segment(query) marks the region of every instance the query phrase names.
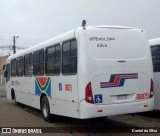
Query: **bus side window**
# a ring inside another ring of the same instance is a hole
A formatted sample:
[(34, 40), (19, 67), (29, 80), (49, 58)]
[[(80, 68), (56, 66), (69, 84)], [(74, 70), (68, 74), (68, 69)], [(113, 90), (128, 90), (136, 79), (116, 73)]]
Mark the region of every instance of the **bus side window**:
[(32, 76), (33, 71), (32, 66), (33, 68), (32, 57), (32, 53), (25, 55), (24, 58), (24, 75), (27, 76)]
[(17, 76), (21, 77), (22, 75), (23, 77), (23, 57), (19, 57), (18, 59), (17, 57), (17, 64), (16, 62), (17, 66)]
[(157, 46), (152, 46), (151, 49), (152, 58), (153, 64), (153, 71), (156, 72), (160, 72), (160, 45), (155, 45)]
[(70, 68), (71, 72), (75, 73), (76, 75), (77, 71), (77, 45), (76, 40), (72, 41), (71, 42), (71, 67)]
[(63, 55), (62, 62), (62, 74), (67, 75), (72, 74), (76, 74), (77, 72), (77, 44), (76, 40), (72, 40), (70, 41), (64, 42), (62, 46), (62, 57)]
[(51, 75), (59, 75), (60, 73), (60, 69), (61, 55), (61, 49), (60, 44), (58, 44), (53, 46), (52, 46), (46, 49), (46, 74)]
[(9, 62), (6, 66), (6, 70), (5, 72), (6, 74), (5, 73), (6, 79), (6, 84), (10, 79), (10, 64)]
[(44, 75), (44, 50), (42, 50), (34, 52), (33, 57), (33, 74), (36, 75)]

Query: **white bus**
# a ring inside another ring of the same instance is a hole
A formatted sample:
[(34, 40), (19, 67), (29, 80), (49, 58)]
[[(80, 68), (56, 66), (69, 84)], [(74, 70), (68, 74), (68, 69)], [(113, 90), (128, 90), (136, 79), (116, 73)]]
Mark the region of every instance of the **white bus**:
[(160, 110), (160, 100), (159, 102), (160, 98), (160, 82), (159, 84), (160, 78), (160, 38), (155, 38), (157, 39), (153, 39), (149, 40), (149, 43), (151, 47), (152, 58), (153, 62), (153, 68), (154, 74), (153, 72), (154, 78), (154, 94), (155, 92), (154, 98), (155, 102), (154, 100), (155, 104), (154, 102), (154, 109), (156, 110)]
[(27, 49), (8, 58), (6, 64), (6, 83), (7, 97), (21, 103), (40, 109), (45, 120), (49, 120), (51, 115), (52, 114), (65, 116), (82, 119), (91, 118), (102, 117), (114, 115), (134, 113), (154, 110), (153, 109), (154, 104), (153, 89), (153, 70), (150, 49), (146, 34), (143, 30), (128, 27), (100, 26), (90, 26), (86, 27), (79, 27), (64, 34), (42, 43)]

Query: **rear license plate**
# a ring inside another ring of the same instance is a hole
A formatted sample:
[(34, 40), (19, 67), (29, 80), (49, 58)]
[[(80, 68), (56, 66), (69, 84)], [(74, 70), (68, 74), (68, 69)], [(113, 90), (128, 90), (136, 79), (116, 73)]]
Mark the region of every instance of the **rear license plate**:
[(128, 97), (128, 95), (117, 95), (117, 100), (126, 100)]

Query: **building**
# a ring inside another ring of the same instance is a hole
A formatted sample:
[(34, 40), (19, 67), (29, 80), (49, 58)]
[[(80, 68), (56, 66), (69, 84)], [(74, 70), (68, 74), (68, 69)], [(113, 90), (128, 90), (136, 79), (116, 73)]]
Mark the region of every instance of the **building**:
[(6, 62), (6, 60), (8, 56), (4, 56), (0, 57), (0, 85), (5, 85), (5, 81), (4, 74), (3, 66)]

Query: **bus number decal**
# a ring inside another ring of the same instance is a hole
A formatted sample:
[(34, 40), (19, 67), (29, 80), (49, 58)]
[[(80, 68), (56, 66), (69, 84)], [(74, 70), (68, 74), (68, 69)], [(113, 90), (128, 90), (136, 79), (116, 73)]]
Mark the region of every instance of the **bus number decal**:
[(17, 79), (15, 82), (15, 85), (20, 85), (20, 83)]
[(65, 90), (68, 91), (72, 91), (72, 84), (65, 84)]
[(136, 95), (136, 99), (139, 100), (149, 99), (149, 93), (141, 93), (143, 94), (138, 94)]
[(37, 95), (39, 95), (43, 92), (47, 92), (45, 93), (49, 96), (51, 96), (51, 82), (50, 77), (38, 77), (37, 79), (36, 77), (35, 84), (35, 94)]

